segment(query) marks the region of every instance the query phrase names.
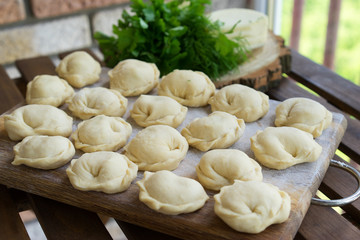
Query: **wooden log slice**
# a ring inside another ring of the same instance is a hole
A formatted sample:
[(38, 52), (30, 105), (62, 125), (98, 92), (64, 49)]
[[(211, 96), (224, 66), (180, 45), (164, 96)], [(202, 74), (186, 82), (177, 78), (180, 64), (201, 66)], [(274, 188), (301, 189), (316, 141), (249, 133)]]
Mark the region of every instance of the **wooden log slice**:
[(217, 88), (221, 88), (228, 85), (237, 83), (249, 86), (255, 89), (265, 92), (274, 87), (278, 86), (282, 77), (282, 73), (288, 73), (291, 68), (291, 50), (284, 45), (284, 41), (281, 37), (277, 36), (270, 32), (269, 32), (267, 41), (263, 47), (253, 50), (249, 58), (249, 60), (227, 74), (223, 76), (217, 81), (214, 83)]

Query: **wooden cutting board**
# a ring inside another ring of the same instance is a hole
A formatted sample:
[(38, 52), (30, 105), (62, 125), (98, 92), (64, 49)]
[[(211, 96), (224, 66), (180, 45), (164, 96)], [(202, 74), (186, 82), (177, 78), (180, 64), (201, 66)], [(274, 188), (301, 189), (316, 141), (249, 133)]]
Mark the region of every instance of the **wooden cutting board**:
[[(8, 186), (89, 210), (111, 216), (117, 219), (145, 227), (184, 239), (290, 239), (294, 237), (309, 206), (311, 198), (315, 193), (322, 180), (332, 158), (338, 146), (346, 128), (346, 120), (342, 114), (333, 113), (333, 121), (330, 127), (316, 140), (323, 148), (322, 154), (316, 162), (297, 165), (284, 170), (273, 170), (263, 167), (264, 181), (272, 183), (291, 195), (291, 211), (289, 219), (284, 223), (270, 226), (262, 233), (253, 235), (236, 232), (225, 224), (222, 220), (215, 215), (213, 209), (214, 201), (212, 196), (217, 192), (207, 191), (210, 197), (203, 208), (193, 213), (170, 216), (155, 212), (138, 200), (139, 189), (135, 182), (142, 178), (144, 172), (139, 172), (137, 177), (133, 182), (128, 190), (122, 193), (111, 195), (99, 192), (84, 192), (74, 189), (71, 185), (65, 172), (67, 165), (55, 170), (39, 170), (24, 166), (13, 166), (11, 162), (14, 156), (12, 148), (16, 143), (9, 139), (4, 128), (4, 118), (0, 115), (0, 183)], [(254, 135), (256, 131), (273, 125), (275, 107), (279, 102), (271, 100), (269, 113), (259, 121), (252, 123), (247, 123), (244, 135), (231, 148), (240, 149), (254, 159), (254, 156), (250, 149), (250, 137)], [(194, 149), (190, 148), (186, 157), (174, 172), (179, 175), (196, 179), (195, 167), (203, 153)], [(210, 111), (210, 106), (202, 108), (190, 108), (184, 122), (178, 127), (179, 131), (194, 118), (208, 115)], [(131, 97), (124, 119), (133, 126), (133, 132), (131, 138), (141, 129), (129, 116), (129, 112), (136, 98)], [(108, 86), (107, 69), (103, 69), (101, 81), (95, 85)], [(74, 129), (79, 122), (77, 118), (74, 122)], [(75, 159), (80, 156), (82, 152), (77, 152)], [(62, 107), (67, 111), (66, 107)]]

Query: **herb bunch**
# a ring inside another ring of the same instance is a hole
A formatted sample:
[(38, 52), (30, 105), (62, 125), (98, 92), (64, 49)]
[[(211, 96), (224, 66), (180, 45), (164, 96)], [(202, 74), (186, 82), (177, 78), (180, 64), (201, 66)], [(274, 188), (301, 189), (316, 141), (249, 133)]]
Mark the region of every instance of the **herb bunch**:
[(163, 76), (175, 69), (188, 69), (201, 71), (206, 74), (214, 81), (224, 74), (236, 67), (247, 59), (247, 51), (244, 44), (230, 40), (220, 29), (222, 23), (218, 21), (212, 22), (205, 14), (206, 5), (212, 2), (209, 0), (173, 0), (165, 3), (164, 0), (151, 0), (145, 3), (141, 0), (132, 0), (131, 9), (132, 15), (124, 10), (122, 14), (122, 19), (119, 19), (117, 25), (113, 25), (113, 32), (114, 36), (108, 36), (100, 32), (96, 32), (94, 37), (98, 42), (100, 48), (103, 54), (108, 67), (113, 67), (120, 61), (126, 59), (133, 58), (156, 64)]

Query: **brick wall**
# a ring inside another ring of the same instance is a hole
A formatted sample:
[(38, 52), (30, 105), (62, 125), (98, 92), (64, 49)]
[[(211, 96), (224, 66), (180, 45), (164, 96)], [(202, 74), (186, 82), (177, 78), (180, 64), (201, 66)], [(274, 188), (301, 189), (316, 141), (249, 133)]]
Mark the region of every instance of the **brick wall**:
[(61, 52), (79, 48), (90, 47), (94, 45), (92, 35), (95, 30), (110, 32), (111, 27), (121, 15), (122, 9), (128, 6), (129, 0), (0, 0), (0, 64), (11, 63), (18, 59), (43, 55), (52, 55)]
[[(99, 31), (110, 34), (112, 30), (112, 25), (119, 19), (124, 8), (128, 8), (129, 0), (0, 0), (0, 64), (6, 64), (11, 63), (18, 59), (43, 55), (54, 55), (61, 52), (87, 47), (96, 46), (92, 36), (95, 31)], [(247, 0), (213, 0), (212, 9), (218, 9), (228, 7), (241, 7)]]

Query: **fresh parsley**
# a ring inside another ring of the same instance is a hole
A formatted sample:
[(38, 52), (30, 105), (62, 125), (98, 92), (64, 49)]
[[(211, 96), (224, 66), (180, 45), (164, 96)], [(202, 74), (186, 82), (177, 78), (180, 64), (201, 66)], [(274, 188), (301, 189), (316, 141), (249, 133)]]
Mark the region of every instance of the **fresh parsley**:
[(222, 75), (233, 69), (243, 62), (247, 59), (247, 51), (244, 44), (230, 40), (220, 29), (223, 23), (218, 21), (212, 22), (205, 14), (206, 5), (211, 4), (211, 0), (175, 0), (163, 2), (165, 0), (152, 0), (145, 2), (142, 0), (131, 0), (131, 14), (124, 10), (122, 14), (122, 19), (119, 19), (117, 25), (113, 25), (113, 36), (108, 36), (98, 31), (94, 35), (104, 56), (104, 60), (108, 67), (113, 67), (121, 60), (133, 58), (157, 64), (162, 76), (176, 69), (188, 69), (202, 71), (215, 81)]

